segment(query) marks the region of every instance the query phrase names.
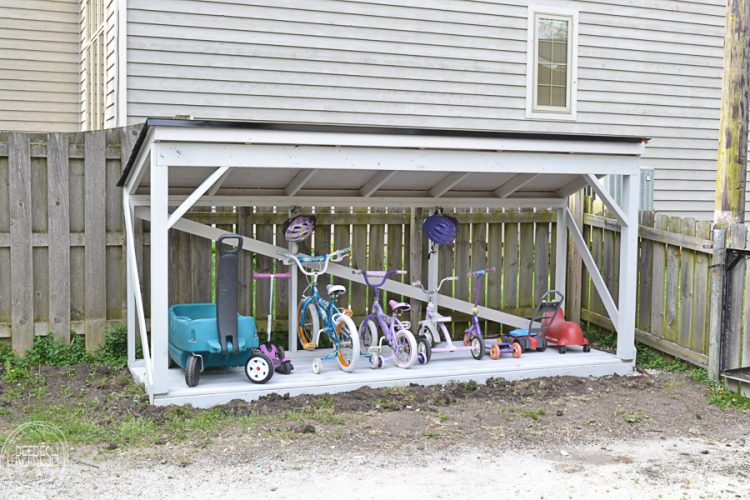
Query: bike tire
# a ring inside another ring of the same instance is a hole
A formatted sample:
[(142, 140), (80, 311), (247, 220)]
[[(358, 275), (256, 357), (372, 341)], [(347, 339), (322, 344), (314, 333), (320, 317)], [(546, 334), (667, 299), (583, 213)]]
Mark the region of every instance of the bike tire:
[[(417, 361), (417, 344), (413, 334), (407, 330), (398, 330), (394, 336), (394, 345), (391, 345), (394, 356), (394, 362), (398, 367), (406, 369), (411, 368)], [(399, 355), (402, 354), (408, 354), (408, 359), (404, 356)]]
[(307, 346), (312, 344), (317, 348), (318, 342), (318, 334), (320, 330), (320, 319), (316, 305), (312, 300), (304, 299), (300, 301), (298, 308), (298, 336), (303, 348), (307, 349)]
[(359, 333), (353, 320), (346, 315), (342, 315), (337, 318), (335, 329), (339, 343), (337, 359), (340, 369), (346, 372), (353, 371), (360, 356), (360, 344)]

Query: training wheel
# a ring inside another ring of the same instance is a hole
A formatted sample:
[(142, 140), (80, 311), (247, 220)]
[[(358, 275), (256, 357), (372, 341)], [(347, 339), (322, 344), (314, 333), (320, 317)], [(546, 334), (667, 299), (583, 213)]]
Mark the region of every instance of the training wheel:
[(384, 365), (385, 360), (384, 360), (383, 356), (379, 355), (377, 357), (378, 368), (382, 368)]
[(317, 358), (313, 360), (312, 365), (312, 370), (314, 374), (319, 374), (323, 371), (322, 360), (319, 358)]
[(583, 352), (587, 353), (590, 352), (591, 348), (589, 344), (583, 346)]
[(565, 346), (562, 346), (558, 347), (558, 351), (560, 354), (564, 354), (568, 351), (567, 350)]
[(495, 360), (499, 360), (501, 356), (501, 350), (498, 344), (492, 344), (490, 347), (490, 355), (491, 359)]

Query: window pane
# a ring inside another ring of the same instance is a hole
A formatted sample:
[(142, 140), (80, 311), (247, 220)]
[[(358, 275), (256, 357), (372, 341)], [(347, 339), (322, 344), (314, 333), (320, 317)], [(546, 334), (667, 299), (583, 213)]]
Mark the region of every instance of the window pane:
[(551, 82), (552, 84), (565, 87), (567, 83), (567, 70), (566, 65), (558, 64), (550, 69), (551, 77)]
[(567, 63), (567, 43), (554, 43), (552, 49), (552, 55), (551, 60), (557, 63), (561, 63), (563, 64)]
[(556, 41), (567, 42), (568, 36), (568, 21), (559, 19), (551, 19), (542, 17), (538, 17), (538, 36), (539, 40), (552, 40)]
[(537, 71), (536, 80), (537, 87), (536, 105), (542, 107), (554, 107), (567, 108), (568, 66), (568, 47), (569, 21), (565, 19), (557, 19), (538, 16), (536, 23), (538, 43), (536, 49), (536, 67)]
[(550, 106), (550, 87), (547, 85), (539, 85), (538, 87), (537, 104), (540, 106)]
[(566, 107), (566, 96), (565, 87), (553, 86), (551, 89), (550, 106), (561, 107)]
[(540, 63), (537, 70), (538, 72), (538, 85), (548, 85), (552, 83), (552, 79), (551, 72), (549, 66), (544, 64)]

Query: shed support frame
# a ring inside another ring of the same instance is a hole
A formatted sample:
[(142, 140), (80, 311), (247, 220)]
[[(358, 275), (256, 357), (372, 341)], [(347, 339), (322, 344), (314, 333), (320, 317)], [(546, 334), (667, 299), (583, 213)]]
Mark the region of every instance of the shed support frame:
[[(144, 135), (147, 146), (136, 151), (133, 161), (134, 173), (122, 183), (127, 243), (127, 292), (128, 362), (132, 367), (140, 361), (135, 359), (136, 331), (140, 331), (146, 365), (146, 387), (151, 398), (168, 393), (169, 232), (171, 228), (214, 240), (225, 231), (184, 218), (191, 206), (332, 206), (415, 207), (433, 210), (438, 206), (461, 207), (532, 207), (552, 209), (556, 212), (557, 234), (555, 239), (556, 265), (554, 288), (566, 290), (567, 243), (569, 235), (580, 252), (617, 332), (617, 358), (632, 363), (635, 357), (636, 272), (637, 260), (638, 226), (638, 151), (623, 148), (620, 159), (607, 158), (605, 150), (570, 151), (564, 158), (556, 152), (542, 158), (539, 151), (532, 152), (535, 159), (544, 159), (543, 168), (532, 174), (520, 167), (514, 171), (510, 166), (519, 156), (514, 151), (501, 160), (497, 172), (516, 176), (496, 189), (493, 197), (470, 196), (452, 189), (471, 175), (491, 173), (492, 152), (475, 150), (474, 142), (465, 142), (463, 149), (444, 152), (449, 164), (437, 163), (438, 148), (419, 152), (408, 148), (403, 151), (408, 166), (432, 172), (444, 172), (425, 196), (413, 198), (395, 196), (383, 186), (394, 176), (395, 146), (381, 145), (322, 147), (316, 143), (302, 148), (291, 148), (289, 144), (206, 144), (157, 141), (159, 134), (174, 134), (172, 130), (150, 130)], [(590, 184), (617, 217), (621, 230), (619, 295), (617, 305), (610, 295), (582, 236), (566, 205), (567, 190)], [(269, 192), (238, 194), (222, 187), (230, 171), (248, 168), (270, 168), (290, 154), (290, 165), (301, 170), (290, 190), (294, 197)], [(357, 193), (331, 199), (331, 195), (317, 194), (306, 186), (320, 168), (321, 163), (301, 164), (307, 152), (319, 161), (328, 151), (333, 162), (323, 168), (346, 169), (348, 161), (364, 161), (375, 173)], [(150, 341), (147, 345), (146, 325), (133, 234), (135, 217), (151, 221), (150, 273), (151, 285), (150, 307), (151, 311)], [(579, 177), (546, 196), (510, 196), (544, 173), (574, 173)], [(200, 165), (212, 168), (212, 173), (186, 195), (170, 189), (170, 174)], [(292, 265), (288, 293), (289, 320), (288, 347), (291, 352), (297, 351), (297, 316), (298, 272)], [(599, 178), (604, 172), (623, 174), (623, 200), (619, 208), (612, 199), (599, 193)], [(527, 327), (528, 319), (480, 306), (479, 317), (514, 327)], [(279, 259), (279, 252), (286, 249), (242, 235), (242, 249)], [(382, 289), (423, 301), (427, 298), (422, 289), (389, 279)], [(473, 303), (437, 293), (433, 299), (442, 307), (471, 314)], [(433, 290), (439, 282), (439, 253), (432, 253), (428, 257), (426, 286)], [(328, 274), (363, 284), (362, 276), (354, 275), (349, 267), (331, 262)], [(372, 155), (385, 154), (383, 163), (373, 167)], [(462, 167), (460, 163), (472, 159), (476, 153), (477, 164)], [(605, 160), (599, 168), (593, 157), (601, 154)], [(147, 179), (149, 191), (145, 195), (141, 184)], [(445, 167), (453, 165), (460, 169), (451, 174)], [(374, 141), (379, 138), (363, 136), (357, 140)], [(297, 245), (290, 244), (288, 251), (298, 253)], [(219, 139), (215, 130), (205, 132)], [(170, 216), (170, 207), (177, 208)]]

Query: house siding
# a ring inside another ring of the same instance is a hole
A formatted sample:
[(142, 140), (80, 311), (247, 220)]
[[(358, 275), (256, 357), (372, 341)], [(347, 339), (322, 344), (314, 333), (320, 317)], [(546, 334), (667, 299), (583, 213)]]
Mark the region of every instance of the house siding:
[(78, 44), (79, 0), (3, 0), (0, 4), (0, 130), (15, 131), (75, 131), (79, 129), (78, 101), (79, 83), (79, 48)]
[(724, 2), (720, 0), (692, 1), (641, 0), (532, 2), (538, 4), (579, 10), (577, 117), (576, 121), (544, 121), (525, 118), (528, 2), (456, 0), (388, 0), (384, 1), (302, 0), (132, 0), (128, 2), (128, 123), (142, 122), (146, 117), (190, 114), (196, 118), (281, 121), (487, 130), (638, 135), (652, 138), (641, 164), (655, 168), (654, 209), (665, 213), (710, 218), (712, 213), (720, 101), (723, 46)]

